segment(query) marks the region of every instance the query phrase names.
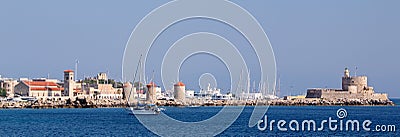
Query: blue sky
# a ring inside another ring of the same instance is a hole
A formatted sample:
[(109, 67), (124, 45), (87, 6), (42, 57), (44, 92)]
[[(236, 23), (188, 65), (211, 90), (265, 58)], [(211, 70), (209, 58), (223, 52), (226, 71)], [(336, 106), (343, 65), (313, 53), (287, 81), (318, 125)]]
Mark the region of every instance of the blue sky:
[[(292, 1), (283, 0), (277, 1), (256, 0), (252, 1), (235, 1), (234, 2), (249, 11), (260, 23), (267, 34), (274, 50), (277, 63), (278, 74), (281, 80), (282, 95), (305, 93), (307, 88), (316, 87), (324, 87), (341, 88), (340, 80), (345, 67), (349, 67), (354, 74), (354, 67), (358, 67), (357, 74), (369, 76), (369, 85), (374, 86), (377, 92), (387, 92), (392, 97), (400, 97), (400, 85), (399, 76), (400, 64), (398, 63), (400, 47), (399, 35), (400, 29), (399, 1), (391, 0), (384, 1), (370, 0), (346, 0), (324, 1), (314, 0)], [(94, 76), (99, 72), (109, 72), (110, 77), (120, 80), (121, 76), (121, 65), (125, 45), (135, 25), (150, 11), (168, 1), (163, 0), (153, 1), (130, 1), (126, 0), (116, 1), (91, 0), (83, 1), (54, 1), (48, 0), (30, 1), (26, 0), (12, 1), (1, 0), (0, 5), (0, 74), (4, 77), (47, 77), (48, 73), (53, 78), (62, 79), (62, 70), (73, 69), (76, 58), (80, 60), (78, 77), (89, 76)], [(229, 86), (226, 69), (217, 59), (204, 55), (197, 55), (190, 59), (183, 65), (182, 78), (190, 89), (198, 89), (198, 77), (205, 72), (213, 72), (220, 87), (226, 90)], [(212, 31), (228, 38), (239, 45), (247, 45), (236, 33), (223, 25), (207, 20), (194, 19), (177, 24), (169, 29), (161, 39), (155, 43), (161, 46), (166, 46), (184, 34), (207, 30)], [(155, 60), (163, 53), (163, 49), (151, 49), (150, 54)], [(242, 50), (252, 65), (252, 52), (243, 48)], [(155, 80), (158, 84), (161, 80), (156, 75)], [(257, 72), (253, 71), (252, 75), (257, 76)], [(148, 63), (157, 65), (157, 61)], [(208, 66), (217, 66), (212, 68)], [(256, 66), (252, 67), (257, 70)]]

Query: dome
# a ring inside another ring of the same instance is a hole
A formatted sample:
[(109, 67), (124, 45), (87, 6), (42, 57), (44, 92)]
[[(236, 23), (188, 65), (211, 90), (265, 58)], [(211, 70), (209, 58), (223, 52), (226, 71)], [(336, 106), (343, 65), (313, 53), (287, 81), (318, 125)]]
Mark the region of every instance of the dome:
[(186, 85), (182, 82), (179, 82), (174, 85), (175, 86), (184, 86)]

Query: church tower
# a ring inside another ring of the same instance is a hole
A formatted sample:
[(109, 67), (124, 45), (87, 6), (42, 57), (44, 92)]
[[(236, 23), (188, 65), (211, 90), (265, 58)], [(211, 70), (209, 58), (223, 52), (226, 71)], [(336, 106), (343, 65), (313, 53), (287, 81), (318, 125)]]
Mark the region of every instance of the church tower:
[(72, 70), (65, 70), (64, 73), (64, 96), (67, 96), (71, 98), (72, 100), (73, 94), (73, 90), (75, 82), (74, 79), (74, 71)]

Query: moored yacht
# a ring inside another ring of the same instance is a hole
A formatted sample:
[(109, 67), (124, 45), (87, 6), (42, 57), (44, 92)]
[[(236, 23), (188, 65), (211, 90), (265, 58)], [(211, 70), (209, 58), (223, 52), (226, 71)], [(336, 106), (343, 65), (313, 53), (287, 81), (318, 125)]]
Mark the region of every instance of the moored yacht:
[(138, 115), (155, 115), (160, 113), (161, 111), (162, 110), (155, 105), (153, 104), (147, 104), (145, 105), (139, 105), (132, 107), (127, 107), (126, 110), (127, 110), (129, 114)]

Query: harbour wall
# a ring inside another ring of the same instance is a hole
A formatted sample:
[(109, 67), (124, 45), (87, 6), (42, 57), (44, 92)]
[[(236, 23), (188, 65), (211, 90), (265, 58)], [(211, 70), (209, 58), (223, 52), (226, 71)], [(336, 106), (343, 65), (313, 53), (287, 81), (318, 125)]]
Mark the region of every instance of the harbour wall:
[[(156, 105), (161, 106), (174, 106), (178, 107), (193, 106), (269, 106), (320, 106), (382, 106), (391, 106), (395, 105), (392, 101), (388, 100), (370, 99), (346, 99), (328, 100), (320, 98), (304, 98), (302, 99), (295, 99), (285, 100), (281, 99), (269, 100), (207, 100), (193, 99), (189, 101), (183, 102), (179, 101), (175, 101), (159, 100), (155, 102)], [(123, 107), (127, 107), (127, 102), (122, 100), (95, 100), (87, 101), (79, 100), (81, 101), (65, 102), (27, 102), (14, 102), (4, 101), (0, 102), (0, 109), (23, 108), (41, 109), (54, 108), (98, 108)]]

